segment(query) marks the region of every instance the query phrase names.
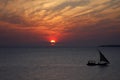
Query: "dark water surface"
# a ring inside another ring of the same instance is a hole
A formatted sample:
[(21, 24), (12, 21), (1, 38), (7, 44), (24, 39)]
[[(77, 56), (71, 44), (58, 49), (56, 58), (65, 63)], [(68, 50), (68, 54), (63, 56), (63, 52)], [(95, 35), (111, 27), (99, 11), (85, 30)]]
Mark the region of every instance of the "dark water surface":
[(97, 60), (99, 59), (99, 55), (97, 49), (95, 48), (9, 48), (1, 48), (0, 51), (0, 80), (120, 80), (120, 48), (100, 48), (100, 49), (110, 62), (111, 64), (107, 66), (87, 66), (86, 64), (89, 59), (93, 59)]

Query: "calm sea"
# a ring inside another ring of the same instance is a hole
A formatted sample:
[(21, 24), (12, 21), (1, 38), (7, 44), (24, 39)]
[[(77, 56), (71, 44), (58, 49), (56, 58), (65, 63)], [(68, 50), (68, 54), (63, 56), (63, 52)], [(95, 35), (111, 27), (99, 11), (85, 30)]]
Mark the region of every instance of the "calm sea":
[(99, 54), (96, 48), (1, 48), (0, 51), (0, 80), (120, 80), (120, 48), (109, 48), (105, 47), (107, 48), (99, 48), (101, 51), (107, 58), (110, 62), (111, 63), (107, 66), (88, 66), (86, 65), (88, 60), (91, 59), (99, 60)]

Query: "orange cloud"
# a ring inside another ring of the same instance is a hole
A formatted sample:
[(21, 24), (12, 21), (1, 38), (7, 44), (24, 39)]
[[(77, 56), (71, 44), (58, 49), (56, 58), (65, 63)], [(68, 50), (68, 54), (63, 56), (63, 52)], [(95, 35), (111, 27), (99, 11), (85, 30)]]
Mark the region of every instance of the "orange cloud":
[[(97, 33), (96, 30), (100, 32), (107, 28), (108, 31), (114, 28), (114, 31), (118, 31), (120, 25), (119, 20), (120, 22), (120, 7), (119, 9), (120, 1), (118, 0), (102, 0), (104, 1), (98, 0), (28, 0), (30, 1), (22, 0), (0, 0), (0, 12), (1, 10), (0, 17), (0, 26), (7, 27), (4, 29), (8, 29), (9, 33), (13, 30), (18, 31), (15, 33), (19, 34), (20, 32), (21, 36), (25, 34), (31, 35), (30, 32), (37, 36), (38, 37), (39, 35), (42, 36), (42, 39), (47, 39), (51, 36), (55, 36), (55, 37), (63, 39), (64, 38), (68, 38), (65, 36), (70, 36), (74, 37), (76, 35), (81, 37), (81, 36), (90, 34)], [(41, 38), (36, 38), (39, 39)]]

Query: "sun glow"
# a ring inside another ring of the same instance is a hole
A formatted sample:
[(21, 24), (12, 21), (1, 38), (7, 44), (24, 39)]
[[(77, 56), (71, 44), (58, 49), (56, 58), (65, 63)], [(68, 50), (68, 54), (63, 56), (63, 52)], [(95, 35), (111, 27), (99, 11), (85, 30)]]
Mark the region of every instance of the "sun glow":
[(56, 42), (53, 38), (52, 40), (50, 40), (51, 45), (54, 46)]
[(52, 43), (53, 43), (57, 42), (54, 40), (49, 41)]

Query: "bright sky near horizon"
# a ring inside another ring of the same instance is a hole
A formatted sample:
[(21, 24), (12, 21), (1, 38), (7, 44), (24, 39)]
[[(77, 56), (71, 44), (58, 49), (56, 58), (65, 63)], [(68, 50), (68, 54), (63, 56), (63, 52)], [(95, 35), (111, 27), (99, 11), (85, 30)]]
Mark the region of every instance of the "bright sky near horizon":
[(120, 0), (0, 0), (0, 46), (28, 46), (47, 46), (50, 40), (50, 39), (55, 38), (56, 40), (56, 44), (57, 46), (57, 41), (59, 46), (85, 46), (83, 45), (89, 46), (105, 44), (120, 44), (120, 36), (119, 38), (120, 32)]

